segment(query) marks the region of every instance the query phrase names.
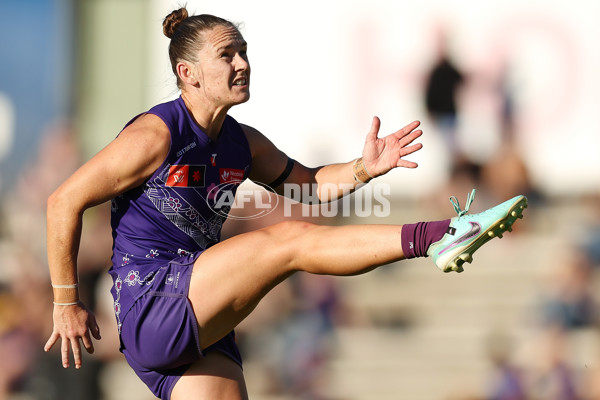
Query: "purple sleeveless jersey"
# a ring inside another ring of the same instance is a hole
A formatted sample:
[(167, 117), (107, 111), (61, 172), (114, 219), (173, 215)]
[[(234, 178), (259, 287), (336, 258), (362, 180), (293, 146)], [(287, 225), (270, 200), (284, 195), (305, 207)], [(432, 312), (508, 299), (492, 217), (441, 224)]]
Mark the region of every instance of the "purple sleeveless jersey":
[(113, 257), (109, 272), (115, 282), (111, 292), (114, 298), (114, 307), (120, 331), (121, 322), (136, 300), (147, 292), (159, 268), (176, 258), (196, 255), (219, 241), (222, 226), (228, 215), (230, 202), (221, 200), (233, 198), (238, 185), (248, 176), (251, 165), (251, 155), (248, 142), (240, 125), (230, 116), (226, 117), (218, 141), (214, 142), (197, 126), (189, 114), (181, 97), (154, 107), (148, 113), (157, 115), (165, 122), (171, 133), (171, 146), (166, 160), (144, 184), (120, 195), (112, 201)]

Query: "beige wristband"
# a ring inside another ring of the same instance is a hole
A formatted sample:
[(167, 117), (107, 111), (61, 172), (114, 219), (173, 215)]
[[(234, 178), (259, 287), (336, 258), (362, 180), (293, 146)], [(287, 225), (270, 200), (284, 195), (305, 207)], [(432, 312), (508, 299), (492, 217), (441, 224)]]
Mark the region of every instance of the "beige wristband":
[(78, 287), (78, 283), (73, 283), (75, 284), (52, 284), (52, 287), (57, 289), (61, 289), (76, 288)]
[(353, 166), (353, 171), (354, 177), (357, 182), (365, 183), (369, 182), (373, 178), (368, 171), (365, 166), (362, 157), (359, 157), (355, 162)]
[[(76, 304), (79, 300), (79, 294), (77, 286), (73, 287), (54, 287), (53, 285), (54, 304), (61, 305), (69, 305), (72, 303)], [(68, 286), (67, 284), (63, 286)]]

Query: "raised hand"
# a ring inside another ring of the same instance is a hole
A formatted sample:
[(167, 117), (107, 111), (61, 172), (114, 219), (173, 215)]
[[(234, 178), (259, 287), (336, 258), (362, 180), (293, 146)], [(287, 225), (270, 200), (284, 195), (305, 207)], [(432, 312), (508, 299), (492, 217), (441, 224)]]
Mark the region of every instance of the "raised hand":
[(411, 144), (424, 133), (416, 128), (420, 125), (420, 121), (415, 121), (395, 132), (382, 138), (378, 137), (380, 126), (380, 121), (378, 117), (373, 117), (371, 128), (366, 137), (365, 144), (363, 151), (363, 162), (369, 174), (373, 177), (385, 174), (394, 168), (400, 167), (409, 168), (416, 168), (419, 164), (402, 158), (421, 149), (422, 143)]

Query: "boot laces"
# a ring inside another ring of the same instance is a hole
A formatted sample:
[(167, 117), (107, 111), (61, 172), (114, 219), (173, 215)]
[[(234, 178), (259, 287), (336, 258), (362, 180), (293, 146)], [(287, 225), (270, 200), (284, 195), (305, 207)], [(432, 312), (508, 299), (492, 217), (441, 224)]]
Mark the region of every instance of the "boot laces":
[(465, 209), (463, 211), (460, 207), (460, 204), (458, 200), (455, 196), (450, 196), (450, 201), (453, 206), (455, 211), (458, 215), (459, 218), (463, 216), (468, 213), (470, 207), (474, 199), (476, 191), (474, 188), (469, 195), (468, 193)]

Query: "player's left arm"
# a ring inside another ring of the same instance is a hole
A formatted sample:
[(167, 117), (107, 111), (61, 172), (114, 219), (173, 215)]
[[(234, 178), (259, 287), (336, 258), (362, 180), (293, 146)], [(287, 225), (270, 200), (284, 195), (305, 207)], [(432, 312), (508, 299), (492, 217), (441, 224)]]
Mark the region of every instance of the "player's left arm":
[(290, 159), (284, 152), (279, 149), (265, 136), (260, 132), (254, 128), (246, 125), (241, 125), (247, 137), (252, 155), (252, 167), (249, 178), (254, 181), (268, 186), (277, 193), (283, 195), (284, 193), (284, 184), (289, 183), (302, 184), (306, 183), (311, 184), (316, 183), (315, 176), (319, 168), (310, 168), (293, 159), (293, 164), (289, 165)]
[[(250, 179), (269, 185), (275, 183), (275, 187), (271, 187), (279, 194), (285, 194), (284, 186), (286, 183), (299, 185), (308, 184), (316, 190), (320, 201), (325, 202), (337, 199), (351, 192), (362, 183), (355, 176), (354, 168), (356, 160), (310, 168), (305, 166), (298, 161), (294, 161), (293, 166), (284, 180), (279, 179), (289, 166), (289, 159), (287, 155), (276, 147), (270, 140), (257, 130), (246, 125), (242, 125), (248, 139), (252, 154), (252, 167)], [(416, 168), (418, 164), (401, 158), (417, 151), (423, 146), (419, 143), (412, 144), (423, 132), (416, 129), (419, 125), (418, 120), (392, 134), (382, 138), (378, 137), (380, 122), (378, 118), (374, 117), (371, 128), (366, 138), (361, 161), (371, 177), (380, 176), (397, 167)]]

